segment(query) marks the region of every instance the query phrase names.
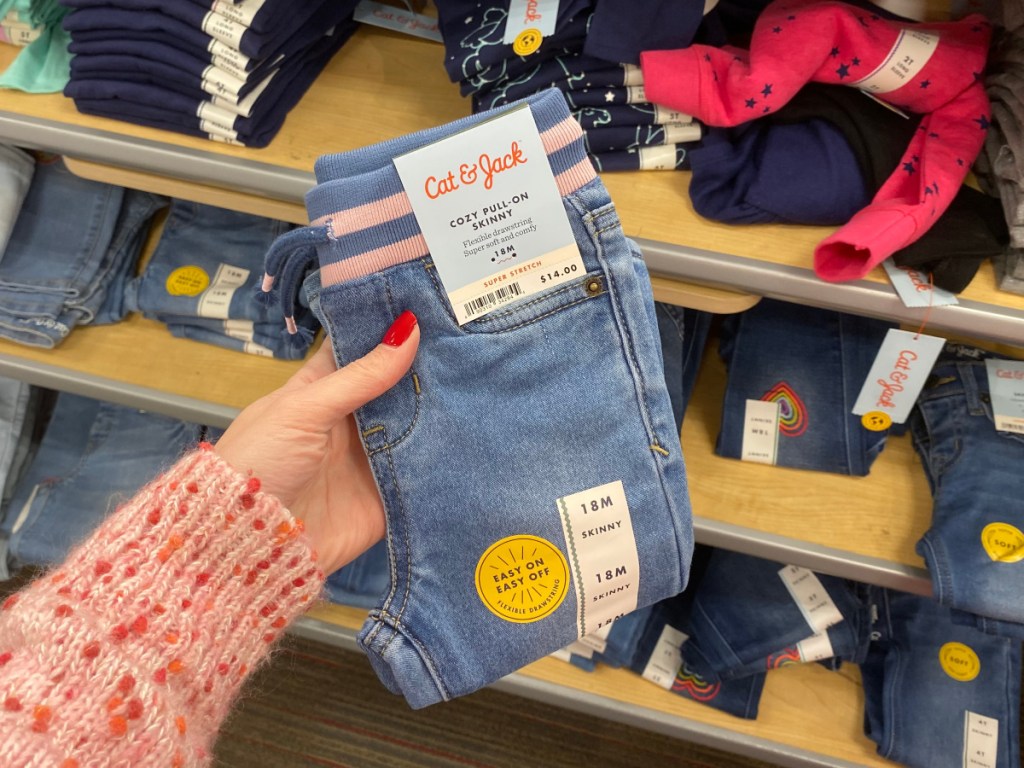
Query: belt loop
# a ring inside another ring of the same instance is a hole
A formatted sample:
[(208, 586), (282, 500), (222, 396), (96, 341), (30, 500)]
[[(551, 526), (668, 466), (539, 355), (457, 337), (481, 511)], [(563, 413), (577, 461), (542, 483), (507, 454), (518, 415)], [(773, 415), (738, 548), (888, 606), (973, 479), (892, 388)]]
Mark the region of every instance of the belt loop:
[(987, 388), (985, 392), (982, 392), (977, 379), (977, 373), (980, 369), (984, 374), (984, 365), (972, 362), (958, 362), (956, 366), (963, 390), (968, 412), (973, 416), (984, 416), (986, 411), (983, 399), (988, 399)]

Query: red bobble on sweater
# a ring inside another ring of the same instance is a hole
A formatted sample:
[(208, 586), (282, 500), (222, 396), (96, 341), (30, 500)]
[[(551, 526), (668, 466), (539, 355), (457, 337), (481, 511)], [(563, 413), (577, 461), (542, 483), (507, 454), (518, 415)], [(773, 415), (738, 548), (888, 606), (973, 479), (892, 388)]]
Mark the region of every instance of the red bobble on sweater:
[(248, 510), (253, 508), (255, 504), (255, 500), (254, 496), (250, 493), (243, 493), (240, 498), (240, 502), (243, 508)]
[(93, 659), (99, 656), (101, 648), (98, 642), (93, 641), (89, 643), (84, 647), (82, 652), (84, 657), (89, 659)]
[(152, 525), (157, 525), (161, 518), (161, 513), (160, 509), (152, 509), (147, 516), (147, 521)]
[(132, 622), (131, 628), (133, 632), (140, 635), (146, 632), (148, 625), (148, 621), (145, 616), (140, 615)]
[(0, 668), (6, 664), (13, 658), (13, 653), (9, 652), (0, 653)]
[(8, 696), (4, 701), (4, 709), (7, 711), (14, 712), (21, 711), (22, 705), (19, 699), (13, 696)]
[(55, 615), (60, 618), (65, 618), (73, 614), (74, 612), (73, 608), (69, 605), (65, 604), (59, 604), (55, 609)]
[(112, 570), (113, 566), (109, 561), (101, 560), (96, 563), (94, 567), (94, 571), (97, 576), (102, 576), (108, 573)]

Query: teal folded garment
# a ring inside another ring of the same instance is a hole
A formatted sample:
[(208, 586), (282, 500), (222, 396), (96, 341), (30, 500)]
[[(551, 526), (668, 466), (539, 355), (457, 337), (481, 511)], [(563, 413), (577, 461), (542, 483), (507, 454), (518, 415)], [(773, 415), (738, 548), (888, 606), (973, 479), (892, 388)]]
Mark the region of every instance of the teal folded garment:
[(60, 20), (69, 11), (54, 0), (0, 0), (0, 18), (12, 10), (18, 11), (19, 17), (29, 19), (33, 26), (43, 27), (41, 36), (21, 50), (17, 57), (0, 76), (0, 88), (19, 90), (31, 93), (49, 93), (62, 91), (69, 79), (71, 55), (68, 51), (71, 36), (61, 28)]

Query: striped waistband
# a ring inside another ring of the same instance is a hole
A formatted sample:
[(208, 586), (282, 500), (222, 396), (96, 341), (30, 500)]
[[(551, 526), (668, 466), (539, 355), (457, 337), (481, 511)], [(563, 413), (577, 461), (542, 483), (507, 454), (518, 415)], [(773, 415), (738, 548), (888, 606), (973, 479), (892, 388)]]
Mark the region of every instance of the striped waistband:
[[(319, 184), (307, 196), (307, 207), (312, 225), (327, 227), (328, 245), (318, 249), (321, 283), (324, 287), (355, 279), (429, 254), (427, 245), (413, 213), (411, 202), (391, 161), (392, 154), (382, 166), (372, 171)], [(578, 190), (596, 178), (595, 170), (585, 151), (581, 127), (570, 115), (562, 97), (552, 92), (557, 104), (545, 95), (542, 103), (531, 106), (558, 190), (563, 197)], [(426, 133), (435, 141), (464, 128), (459, 122)], [(392, 148), (409, 151), (409, 145), (425, 146), (416, 135), (390, 143)], [(367, 155), (363, 152), (356, 166), (366, 162)]]

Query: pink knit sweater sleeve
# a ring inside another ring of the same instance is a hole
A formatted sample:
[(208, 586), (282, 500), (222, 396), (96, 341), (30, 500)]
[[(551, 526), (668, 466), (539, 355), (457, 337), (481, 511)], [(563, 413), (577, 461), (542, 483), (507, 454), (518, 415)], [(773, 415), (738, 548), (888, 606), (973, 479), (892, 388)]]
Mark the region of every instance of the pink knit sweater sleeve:
[(0, 764), (8, 768), (35, 766), (70, 768), (97, 765), (154, 766), (191, 766), (208, 764), (215, 735), (245, 677), (268, 653), (282, 629), (316, 600), (324, 582), (301, 526), (275, 498), (259, 491), (259, 480), (240, 475), (206, 445), (186, 456), (108, 518), (93, 536), (70, 553), (64, 564), (5, 601), (0, 609)]

